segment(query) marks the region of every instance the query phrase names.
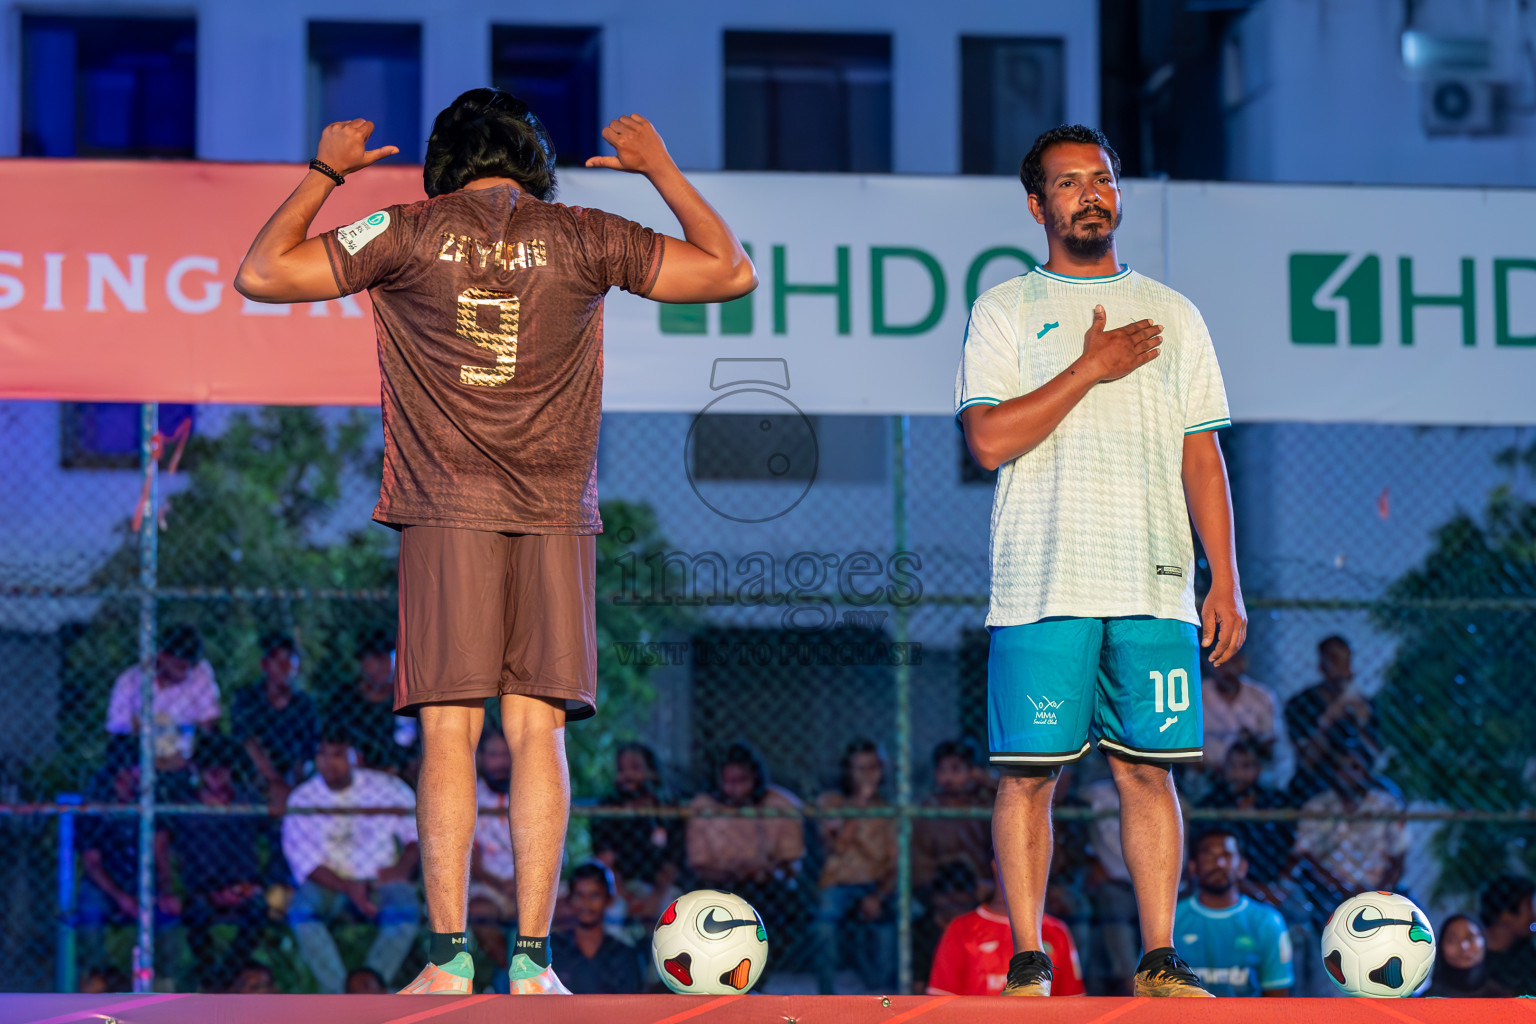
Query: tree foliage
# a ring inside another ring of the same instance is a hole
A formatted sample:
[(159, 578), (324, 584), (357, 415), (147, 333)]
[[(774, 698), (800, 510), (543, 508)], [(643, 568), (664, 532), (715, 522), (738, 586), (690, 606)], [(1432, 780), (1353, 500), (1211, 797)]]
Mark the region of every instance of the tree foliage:
[[(1536, 505), (1505, 485), (1493, 490), (1480, 519), (1462, 512), (1436, 531), (1434, 547), (1422, 564), (1394, 582), (1376, 616), (1378, 623), (1401, 641), (1382, 696), (1398, 713), (1383, 716), (1384, 738), (1396, 752), (1391, 774), (1410, 797), (1462, 810), (1513, 811), (1529, 806), (1529, 779), (1536, 760), (1536, 703), (1530, 696), (1536, 681)], [(1514, 867), (1536, 872), (1536, 831), (1526, 825), (1464, 822), (1447, 825), (1435, 840), (1442, 868), (1439, 888), (1446, 893), (1473, 893), (1491, 876)], [(1501, 462), (1536, 466), (1535, 446), (1523, 452), (1505, 452)]]
[[(259, 678), (259, 638), (269, 630), (290, 633), (302, 648), (302, 685), (320, 701), (349, 692), (357, 678), (357, 645), (370, 632), (395, 630), (397, 533), (336, 508), (345, 491), (374, 487), (381, 469), (376, 420), (357, 412), (330, 424), (313, 408), (265, 407), (251, 414), (237, 413), (219, 435), (194, 437), (188, 448), (186, 482), (167, 499), (158, 555), (158, 585), (173, 592), (158, 601), (159, 624), (189, 623), (199, 628), (227, 705), (234, 690)], [(654, 698), (643, 664), (625, 665), (611, 655), (611, 642), (645, 639), (678, 619), (672, 610), (620, 605), (610, 599), (620, 586), (615, 558), (629, 550), (643, 554), (663, 547), (650, 509), (619, 502), (602, 505), (608, 531), (599, 537), (598, 610), (600, 715), (594, 720), (567, 730), (577, 791), (590, 792), (603, 779), (614, 745), (631, 736)], [(138, 660), (139, 597), (140, 538), (126, 521), (119, 527), (120, 545), (91, 579), (95, 587), (130, 593), (106, 599), (67, 642), (65, 699), (75, 734), (64, 737), (76, 775), (98, 759), (107, 698), (115, 675)], [(85, 780), (59, 778), (54, 784), (79, 784)]]

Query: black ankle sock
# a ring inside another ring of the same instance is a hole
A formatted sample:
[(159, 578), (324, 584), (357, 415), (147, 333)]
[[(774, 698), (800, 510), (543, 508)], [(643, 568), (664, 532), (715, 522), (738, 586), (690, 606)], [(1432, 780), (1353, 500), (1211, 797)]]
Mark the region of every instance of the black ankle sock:
[(527, 936), (518, 936), (515, 941), (513, 951), (514, 955), (521, 953), (526, 955), (541, 968), (548, 968), (551, 964), (548, 936), (531, 937)]
[(1138, 965), (1137, 973), (1153, 969), (1161, 965), (1167, 956), (1176, 952), (1173, 947), (1164, 947), (1147, 951)]
[(450, 933), (429, 932), (429, 959), (433, 964), (441, 966), (452, 960), (457, 954), (468, 950), (468, 936), (466, 932)]

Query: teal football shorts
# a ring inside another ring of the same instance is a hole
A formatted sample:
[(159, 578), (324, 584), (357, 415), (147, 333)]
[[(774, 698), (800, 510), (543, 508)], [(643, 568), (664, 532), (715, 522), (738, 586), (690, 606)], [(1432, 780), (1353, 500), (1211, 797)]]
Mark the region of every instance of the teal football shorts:
[(988, 713), (990, 760), (996, 766), (1050, 766), (1073, 762), (1086, 754), (1093, 739), (1105, 753), (1159, 762), (1195, 762), (1203, 756), (1203, 735), (1197, 626), (1180, 620), (1137, 618), (1056, 618), (991, 630), (988, 669)]

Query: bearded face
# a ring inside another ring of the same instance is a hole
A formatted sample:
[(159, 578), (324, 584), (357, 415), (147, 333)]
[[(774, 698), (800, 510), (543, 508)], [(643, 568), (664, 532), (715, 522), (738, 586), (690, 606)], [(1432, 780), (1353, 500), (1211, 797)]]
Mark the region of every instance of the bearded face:
[(1076, 258), (1087, 261), (1099, 260), (1109, 252), (1114, 242), (1114, 233), (1123, 219), (1123, 209), (1112, 210), (1097, 204), (1085, 206), (1074, 203), (1063, 203), (1051, 211), (1052, 227), (1064, 247)]
[(1084, 143), (1064, 142), (1048, 147), (1041, 160), (1044, 181), (1042, 193), (1030, 196), (1031, 202), (1051, 238), (1076, 260), (1091, 262), (1101, 259), (1112, 251), (1115, 232), (1122, 220), (1121, 195), (1110, 157), (1100, 146)]

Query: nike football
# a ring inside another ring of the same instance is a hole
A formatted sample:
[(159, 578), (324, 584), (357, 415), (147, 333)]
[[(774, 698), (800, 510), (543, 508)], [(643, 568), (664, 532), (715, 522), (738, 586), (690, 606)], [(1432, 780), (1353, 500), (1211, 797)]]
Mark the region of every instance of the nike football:
[(1347, 995), (1373, 997), (1404, 997), (1414, 995), (1428, 980), (1435, 960), (1435, 937), (1425, 915), (1408, 898), (1389, 892), (1365, 892), (1343, 902), (1334, 911), (1323, 930), (1321, 946), (1324, 968), (1335, 984)]
[(707, 889), (689, 892), (671, 903), (661, 914), (653, 935), (652, 952), (656, 971), (667, 987), (678, 994), (728, 994), (745, 992), (755, 984), (764, 969), (768, 953), (767, 933), (759, 913), (744, 899), (727, 891)]

